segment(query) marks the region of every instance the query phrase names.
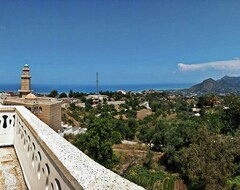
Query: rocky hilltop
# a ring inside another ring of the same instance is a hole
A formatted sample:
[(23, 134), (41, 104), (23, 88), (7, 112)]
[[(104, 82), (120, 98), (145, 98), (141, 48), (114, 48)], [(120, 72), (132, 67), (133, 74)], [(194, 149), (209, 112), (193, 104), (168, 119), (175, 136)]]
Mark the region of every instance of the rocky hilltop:
[(198, 92), (205, 93), (224, 93), (239, 92), (240, 90), (240, 77), (236, 77), (224, 76), (224, 77), (218, 80), (215, 80), (211, 78), (207, 79), (200, 83), (195, 85), (188, 89), (189, 92), (198, 93)]

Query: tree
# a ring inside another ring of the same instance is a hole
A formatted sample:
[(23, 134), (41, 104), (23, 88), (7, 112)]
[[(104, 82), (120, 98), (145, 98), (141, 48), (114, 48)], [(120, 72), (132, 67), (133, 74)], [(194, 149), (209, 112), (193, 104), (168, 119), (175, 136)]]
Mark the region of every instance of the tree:
[(51, 97), (55, 98), (56, 97), (58, 96), (58, 91), (56, 90), (52, 90), (48, 96)]
[(132, 109), (136, 111), (136, 110), (139, 105), (139, 100), (136, 98), (132, 98), (126, 101), (127, 106), (128, 104), (131, 108), (132, 106)]
[(93, 159), (106, 167), (111, 168), (115, 161), (116, 161), (116, 157), (113, 152), (112, 148), (113, 142), (120, 139), (119, 134), (113, 133), (112, 127), (112, 121), (108, 119), (102, 118), (95, 118), (88, 128), (87, 133), (78, 135), (74, 143), (75, 147), (76, 146), (85, 153)]
[(127, 123), (128, 131), (127, 135), (126, 133), (126, 138), (130, 140), (133, 140), (135, 136), (135, 135), (138, 125), (137, 121), (133, 118), (130, 118)]
[(156, 123), (152, 139), (152, 143), (154, 144), (154, 148), (157, 150), (160, 150), (161, 147), (165, 146), (167, 142), (166, 139), (166, 134), (168, 129), (169, 131), (169, 126), (166, 121), (167, 120), (160, 120)]
[(142, 126), (141, 127), (138, 134), (138, 138), (140, 141), (145, 143), (150, 144), (151, 141), (154, 133), (155, 132), (154, 129), (151, 128), (145, 124)]
[(163, 147), (164, 155), (161, 157), (160, 162), (166, 166), (169, 170), (175, 171), (179, 171), (180, 165), (179, 157), (181, 149), (185, 147), (188, 147), (192, 140), (193, 136), (197, 134), (197, 129), (199, 126), (198, 122), (188, 120), (185, 121), (177, 122), (169, 126), (165, 125), (166, 127), (161, 130), (162, 136), (162, 142), (164, 142)]
[(85, 103), (84, 101), (85, 105), (85, 110), (88, 111), (92, 108), (93, 100), (91, 99), (85, 99)]
[(234, 134), (236, 130), (240, 129), (240, 98), (237, 96), (232, 94), (232, 95), (227, 96), (224, 101), (224, 103), (226, 107), (223, 111), (222, 116), (222, 121), (225, 127), (224, 126), (223, 131), (225, 134), (229, 133), (233, 135)]
[(69, 92), (69, 97), (72, 98), (73, 96), (73, 91), (71, 89)]
[(61, 93), (59, 96), (59, 98), (66, 98), (67, 96), (67, 94), (65, 93)]
[(199, 97), (199, 99), (197, 105), (198, 107), (202, 108), (208, 106), (212, 108), (217, 102), (219, 99), (219, 97), (213, 94), (209, 94)]
[(118, 121), (117, 119), (114, 125), (114, 130), (120, 133), (121, 135), (121, 140), (124, 139), (126, 139), (127, 135), (128, 135), (129, 129), (126, 124), (124, 120), (120, 119)]
[(153, 152), (149, 149), (146, 156), (146, 161), (144, 162), (144, 166), (149, 169), (152, 169), (153, 167), (153, 156), (154, 156)]
[(239, 151), (240, 146), (238, 138), (233, 138), (229, 136), (217, 135), (212, 133), (206, 128), (202, 128), (195, 137), (193, 143), (187, 148), (183, 149), (180, 157), (181, 167), (181, 173), (188, 183), (190, 189), (208, 190), (212, 190), (227, 189), (227, 181), (233, 176), (236, 171), (236, 165), (237, 165), (234, 161), (236, 157), (240, 154)]
[(77, 106), (76, 107), (76, 103), (70, 103), (69, 105), (69, 109), (73, 111), (76, 110)]

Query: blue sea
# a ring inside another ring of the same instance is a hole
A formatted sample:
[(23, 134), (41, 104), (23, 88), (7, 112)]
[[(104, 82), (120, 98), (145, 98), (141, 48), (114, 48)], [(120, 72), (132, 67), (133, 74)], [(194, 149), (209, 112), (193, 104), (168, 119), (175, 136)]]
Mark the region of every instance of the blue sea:
[[(191, 87), (193, 84), (188, 83), (182, 84), (176, 84), (172, 83), (170, 84), (125, 84), (119, 85), (121, 84), (115, 85), (99, 85), (99, 91), (113, 91), (122, 90), (135, 92), (152, 89), (157, 90), (170, 90), (183, 89)], [(52, 84), (32, 84), (31, 87), (34, 93), (49, 93), (53, 90), (57, 90), (59, 93), (64, 92), (68, 93), (71, 89), (75, 92), (79, 92), (90, 93), (96, 92), (96, 85), (68, 85), (58, 84), (60, 85)], [(20, 84), (0, 84), (0, 90), (1, 92), (10, 91), (17, 92), (20, 88)]]

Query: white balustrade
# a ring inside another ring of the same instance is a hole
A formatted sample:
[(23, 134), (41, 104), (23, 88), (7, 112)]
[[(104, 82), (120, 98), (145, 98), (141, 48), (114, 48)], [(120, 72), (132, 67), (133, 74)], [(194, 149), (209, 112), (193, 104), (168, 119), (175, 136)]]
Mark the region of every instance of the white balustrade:
[(0, 146), (13, 145), (13, 139), (14, 133), (13, 134), (14, 127), (15, 115), (14, 111), (13, 113), (11, 108), (9, 109), (7, 109), (3, 112), (2, 113), (0, 109)]
[(3, 105), (0, 109), (0, 146), (13, 145), (17, 154), (21, 167), (23, 171), (25, 180), (27, 185), (30, 190), (43, 190), (70, 190), (77, 189), (75, 190), (85, 189), (89, 190), (102, 189), (117, 189), (142, 190), (143, 188), (123, 178), (102, 166), (91, 159), (59, 135), (23, 106), (8, 107)]

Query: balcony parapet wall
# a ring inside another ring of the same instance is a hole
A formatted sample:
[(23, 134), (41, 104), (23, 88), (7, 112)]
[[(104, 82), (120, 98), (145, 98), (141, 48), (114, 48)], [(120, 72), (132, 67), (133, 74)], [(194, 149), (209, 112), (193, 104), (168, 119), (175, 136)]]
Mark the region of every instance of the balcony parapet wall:
[(0, 146), (13, 145), (23, 171), (25, 180), (28, 188), (33, 190), (37, 189), (70, 190), (76, 189), (77, 190), (84, 189), (88, 190), (103, 189), (116, 190), (120, 189), (133, 190), (143, 190), (143, 188), (125, 179), (97, 163), (59, 135), (23, 106), (2, 106), (0, 109)]

